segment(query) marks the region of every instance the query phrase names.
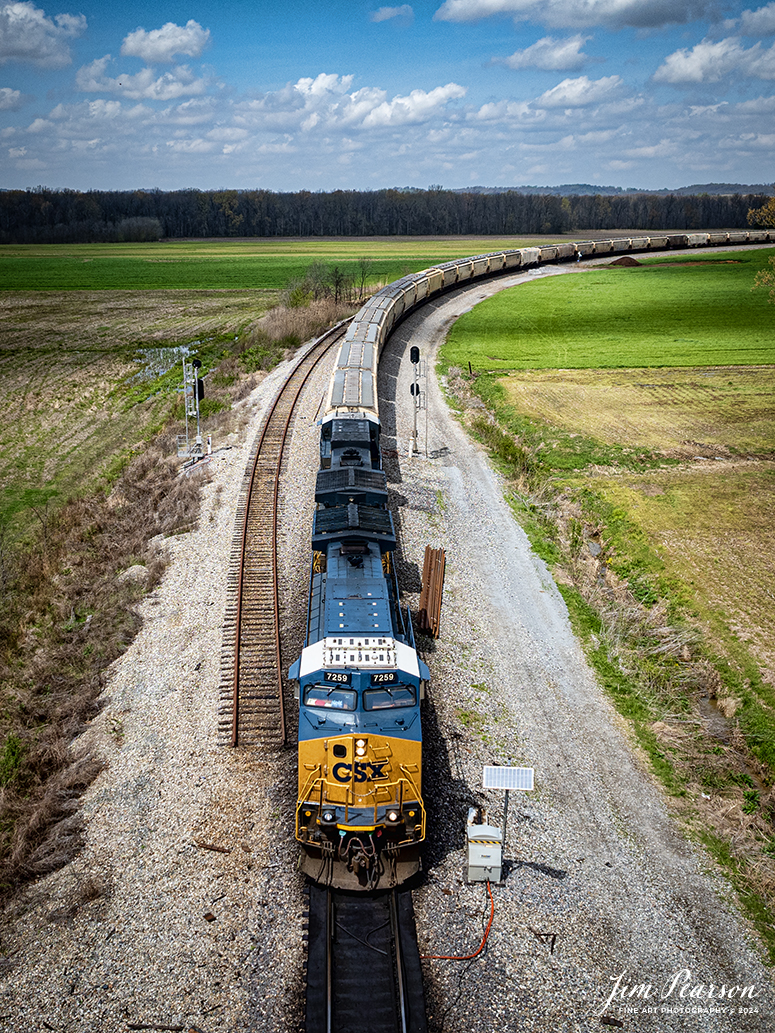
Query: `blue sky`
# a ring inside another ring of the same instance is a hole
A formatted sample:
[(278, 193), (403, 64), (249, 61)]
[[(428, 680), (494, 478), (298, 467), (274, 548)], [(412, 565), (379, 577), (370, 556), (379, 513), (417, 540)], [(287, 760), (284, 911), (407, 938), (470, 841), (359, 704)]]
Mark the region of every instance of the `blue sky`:
[(710, 0), (434, 0), (387, 6), (355, 0), (297, 0), (287, 6), (262, 0), (233, 0), (221, 8), (196, 0), (125, 3), (0, 0), (0, 187), (46, 186), (85, 189), (262, 187), (277, 190), (375, 189), (392, 186), (551, 185), (576, 182), (655, 188), (710, 182), (769, 183), (775, 178), (775, 0), (759, 6)]

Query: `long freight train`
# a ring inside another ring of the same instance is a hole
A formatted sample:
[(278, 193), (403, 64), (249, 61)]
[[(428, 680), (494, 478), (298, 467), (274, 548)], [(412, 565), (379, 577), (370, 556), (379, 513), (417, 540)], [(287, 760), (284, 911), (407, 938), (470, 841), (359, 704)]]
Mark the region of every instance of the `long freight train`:
[(477, 279), (550, 263), (575, 261), (608, 254), (775, 242), (775, 229), (723, 233), (663, 234), (522, 248), (455, 260), (402, 278), (376, 293), (354, 317), (341, 346), (320, 427), (320, 464), (316, 485), (306, 646), (288, 674), (296, 683), (299, 702), (298, 787), (296, 837), (302, 845), (301, 867), (316, 883), (357, 890), (393, 887), (407, 880), (420, 869), (420, 847), (425, 836), (426, 816), (422, 795), (422, 742), (420, 708), (430, 673), (416, 651), (410, 614), (401, 606), (394, 555), (396, 541), (381, 458), (377, 381), (378, 356), (394, 326), (413, 309), (450, 288)]

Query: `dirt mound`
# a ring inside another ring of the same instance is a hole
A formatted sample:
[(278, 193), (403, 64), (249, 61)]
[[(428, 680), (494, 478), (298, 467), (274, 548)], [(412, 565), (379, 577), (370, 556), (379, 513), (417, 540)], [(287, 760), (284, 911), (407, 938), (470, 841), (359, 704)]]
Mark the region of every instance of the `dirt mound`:
[(622, 256), (622, 257), (610, 263), (610, 267), (632, 267), (641, 265), (642, 264), (630, 256)]

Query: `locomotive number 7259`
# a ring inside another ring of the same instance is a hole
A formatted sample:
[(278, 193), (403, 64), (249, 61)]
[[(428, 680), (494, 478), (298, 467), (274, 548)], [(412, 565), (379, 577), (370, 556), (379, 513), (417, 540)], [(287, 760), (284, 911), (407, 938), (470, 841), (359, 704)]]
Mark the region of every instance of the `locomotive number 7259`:
[(351, 677), (350, 673), (325, 671), (324, 674), (324, 681), (330, 683), (349, 684), (351, 681)]

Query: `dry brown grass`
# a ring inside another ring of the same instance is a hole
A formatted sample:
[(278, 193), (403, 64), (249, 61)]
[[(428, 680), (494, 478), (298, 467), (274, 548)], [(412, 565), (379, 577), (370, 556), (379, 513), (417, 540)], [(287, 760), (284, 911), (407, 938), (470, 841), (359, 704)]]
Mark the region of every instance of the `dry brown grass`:
[(145, 349), (161, 345), (190, 345), (214, 338), (231, 344), (236, 336), (246, 334), (258, 322), (274, 295), (266, 291), (180, 291), (0, 292), (0, 378), (4, 418), (0, 422), (0, 520), (5, 516), (19, 526), (28, 523), (30, 503), (41, 505), (54, 494), (62, 501), (108, 471), (115, 456), (146, 440), (170, 415), (175, 403), (174, 393), (152, 391), (127, 401), (143, 366), (137, 359)]
[(623, 507), (642, 528), (662, 560), (667, 574), (681, 580), (706, 628), (706, 639), (722, 652), (726, 639), (734, 637), (746, 645), (759, 665), (765, 680), (775, 684), (775, 645), (771, 631), (775, 576), (775, 530), (771, 516), (775, 508), (775, 464), (764, 461), (727, 461), (722, 463), (683, 465), (673, 469), (598, 478), (594, 487), (615, 505)]
[(84, 344), (93, 350), (112, 351), (145, 342), (184, 343), (214, 334), (234, 333), (251, 324), (277, 300), (276, 292), (261, 290), (147, 290), (141, 291), (46, 291), (0, 293), (0, 355), (7, 349), (48, 352), (52, 347)]
[(322, 298), (305, 306), (290, 308), (278, 306), (269, 310), (259, 324), (272, 340), (280, 340), (289, 336), (295, 336), (301, 343), (317, 335), (325, 328), (353, 314), (358, 305), (337, 303), (331, 298)]
[(732, 366), (726, 367), (590, 370), (542, 370), (511, 373), (501, 381), (507, 394), (520, 411), (575, 433), (588, 435), (606, 443), (656, 449), (678, 457), (729, 455), (741, 452), (771, 453), (775, 447), (772, 398), (775, 387), (775, 366)]
[[(140, 624), (133, 607), (144, 591), (157, 584), (165, 565), (157, 537), (193, 525), (198, 510), (198, 483), (178, 475), (178, 462), (170, 456), (171, 440), (163, 438), (127, 465), (110, 495), (77, 499), (49, 515), (33, 547), (17, 560), (15, 577), (6, 589), (4, 604), (6, 616), (0, 661), (0, 681), (3, 687), (3, 716), (0, 722), (0, 742), (13, 743), (17, 764), (6, 764), (0, 796), (0, 885), (8, 888), (20, 880), (51, 870), (71, 856), (79, 841), (78, 797), (100, 769), (94, 758), (76, 753), (70, 744), (97, 710), (106, 667), (127, 647)], [(140, 562), (148, 568), (144, 584), (118, 577), (124, 569)]]

